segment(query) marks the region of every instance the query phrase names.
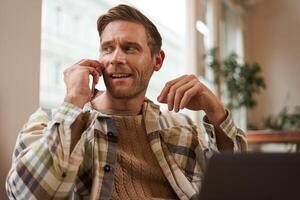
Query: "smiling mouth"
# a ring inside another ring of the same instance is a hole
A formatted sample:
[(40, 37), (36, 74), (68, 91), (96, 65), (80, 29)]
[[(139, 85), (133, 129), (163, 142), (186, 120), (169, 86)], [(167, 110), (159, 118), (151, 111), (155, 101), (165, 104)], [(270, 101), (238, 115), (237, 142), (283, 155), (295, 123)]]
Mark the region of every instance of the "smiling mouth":
[(131, 76), (131, 74), (125, 74), (117, 73), (119, 74), (115, 73), (117, 74), (112, 74), (109, 76), (113, 79), (123, 78), (127, 78)]

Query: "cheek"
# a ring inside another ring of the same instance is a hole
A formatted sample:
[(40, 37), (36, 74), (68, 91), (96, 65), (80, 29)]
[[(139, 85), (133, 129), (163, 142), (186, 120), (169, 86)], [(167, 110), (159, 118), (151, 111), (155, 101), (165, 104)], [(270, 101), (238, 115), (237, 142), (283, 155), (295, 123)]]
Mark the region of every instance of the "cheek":
[(152, 70), (151, 66), (147, 65), (145, 66), (143, 66), (143, 68), (139, 70), (140, 79), (142, 80), (146, 80), (150, 79), (151, 76), (153, 72), (153, 68)]
[(103, 57), (99, 59), (99, 62), (103, 64), (104, 70), (103, 68), (102, 72), (105, 72), (107, 69), (109, 65), (109, 63), (110, 63), (108, 58), (107, 57)]
[(99, 57), (99, 62), (103, 63), (105, 67), (106, 66), (110, 63), (110, 56), (108, 55), (104, 55)]

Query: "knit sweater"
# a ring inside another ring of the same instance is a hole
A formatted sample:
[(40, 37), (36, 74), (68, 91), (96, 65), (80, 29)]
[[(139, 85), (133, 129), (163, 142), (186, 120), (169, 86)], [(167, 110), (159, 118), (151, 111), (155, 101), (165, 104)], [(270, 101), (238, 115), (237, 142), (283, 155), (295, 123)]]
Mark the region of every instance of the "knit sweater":
[(118, 161), (115, 167), (115, 172), (112, 196), (112, 200), (135, 199), (139, 200), (142, 199), (178, 199), (178, 198), (164, 175), (160, 166), (152, 151), (146, 135), (146, 131), (142, 115), (124, 116), (117, 116), (113, 116), (118, 132), (118, 142), (117, 159)]

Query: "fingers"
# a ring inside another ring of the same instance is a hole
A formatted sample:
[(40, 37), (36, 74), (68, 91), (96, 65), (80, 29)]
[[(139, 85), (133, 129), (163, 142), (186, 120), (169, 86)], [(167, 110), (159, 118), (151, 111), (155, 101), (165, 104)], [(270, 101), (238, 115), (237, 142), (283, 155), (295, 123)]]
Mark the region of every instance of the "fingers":
[(165, 87), (163, 89), (158, 99), (159, 102), (168, 104), (168, 110), (171, 110), (170, 111), (174, 109), (175, 113), (187, 106), (192, 97), (196, 95), (201, 88), (201, 84), (195, 75), (184, 75), (167, 83)]
[(201, 83), (199, 83), (201, 82), (197, 83), (191, 88), (185, 92), (181, 100), (179, 107), (179, 109), (182, 109), (186, 107), (191, 100), (199, 91), (199, 88), (201, 91)]
[(187, 77), (182, 77), (182, 79), (181, 80), (177, 80), (177, 82), (172, 85), (169, 90), (169, 92), (167, 96), (167, 100), (168, 108), (170, 111), (174, 109), (176, 113), (177, 112), (179, 111), (179, 106), (180, 100), (183, 95), (184, 92), (191, 87), (192, 87), (191, 79), (190, 78), (186, 76)]
[(158, 101), (162, 103), (167, 103), (167, 99), (168, 95), (170, 92), (171, 87), (180, 80), (186, 77), (188, 75), (183, 75), (185, 76), (182, 76), (173, 80), (168, 82), (163, 89), (160, 94), (158, 98)]
[[(99, 79), (99, 78), (102, 73), (103, 64), (95, 60), (93, 60), (83, 59), (69, 67), (64, 70), (64, 81), (66, 85), (66, 89), (67, 89), (65, 100), (68, 102), (72, 103), (82, 108), (85, 103), (91, 100), (92, 95), (93, 96), (94, 92), (93, 92), (96, 84), (98, 83)], [(93, 81), (91, 85), (90, 83), (90, 74), (93, 78)]]
[(103, 71), (104, 67), (102, 63), (96, 60), (87, 59), (83, 59), (81, 60), (74, 65), (87, 66), (92, 67), (96, 69), (100, 75), (101, 73), (102, 75), (102, 69)]
[(73, 65), (73, 67), (78, 68), (82, 68), (87, 69), (89, 74), (93, 76), (93, 84), (97, 84), (99, 80), (100, 76), (101, 74), (102, 76), (102, 71), (104, 67), (102, 63), (96, 60), (86, 59), (82, 59)]
[(65, 74), (65, 78), (68, 77), (75, 72), (75, 74), (82, 74), (81, 77), (82, 75), (88, 77), (88, 75), (92, 75), (93, 79), (94, 84), (95, 83), (98, 83), (100, 76), (100, 75), (97, 69), (92, 67), (76, 65), (70, 68), (66, 69), (64, 73)]
[(178, 110), (185, 108), (181, 106), (180, 107), (183, 97), (187, 95), (185, 94), (188, 93), (189, 95), (189, 90), (194, 87), (197, 82), (198, 81), (194, 79), (190, 81), (180, 87), (176, 90), (176, 93), (174, 99), (174, 103), (173, 107), (175, 111), (176, 112), (180, 111)]
[(98, 83), (100, 76), (99, 72), (94, 68), (90, 67), (85, 67), (85, 70), (86, 68), (89, 72), (89, 74), (93, 76), (93, 83), (96, 84)]

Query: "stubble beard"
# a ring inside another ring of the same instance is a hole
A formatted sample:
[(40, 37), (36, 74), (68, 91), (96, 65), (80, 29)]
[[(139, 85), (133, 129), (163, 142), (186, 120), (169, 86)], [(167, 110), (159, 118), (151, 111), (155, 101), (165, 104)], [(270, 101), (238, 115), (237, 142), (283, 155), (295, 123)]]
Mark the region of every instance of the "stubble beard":
[(127, 88), (125, 89), (127, 90), (115, 88), (119, 86), (112, 86), (105, 78), (104, 81), (107, 91), (113, 98), (118, 99), (123, 99), (121, 100), (128, 99), (132, 99), (136, 97), (142, 93), (146, 93), (146, 92), (148, 86), (149, 80), (144, 80), (134, 81), (131, 86), (132, 87)]

